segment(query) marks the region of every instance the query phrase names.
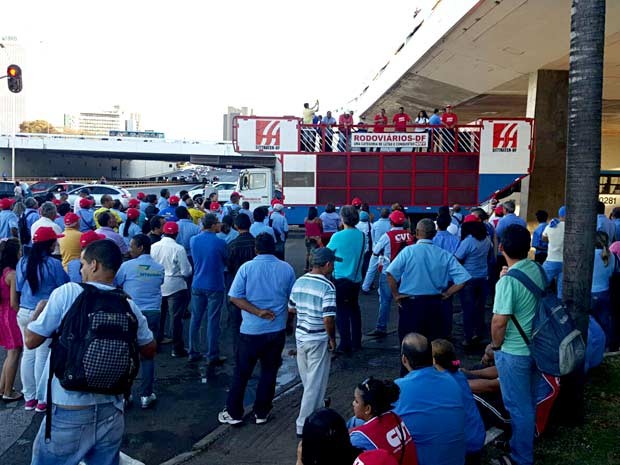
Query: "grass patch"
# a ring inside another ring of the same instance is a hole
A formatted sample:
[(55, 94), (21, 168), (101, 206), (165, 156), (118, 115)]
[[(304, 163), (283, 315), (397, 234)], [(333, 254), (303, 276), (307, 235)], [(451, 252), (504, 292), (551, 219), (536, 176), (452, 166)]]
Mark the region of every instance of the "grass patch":
[(620, 357), (616, 356), (605, 360), (603, 364), (590, 372), (589, 381), (586, 387), (586, 421), (584, 425), (577, 427), (551, 427), (536, 445), (535, 452), (535, 463), (542, 465), (620, 465)]

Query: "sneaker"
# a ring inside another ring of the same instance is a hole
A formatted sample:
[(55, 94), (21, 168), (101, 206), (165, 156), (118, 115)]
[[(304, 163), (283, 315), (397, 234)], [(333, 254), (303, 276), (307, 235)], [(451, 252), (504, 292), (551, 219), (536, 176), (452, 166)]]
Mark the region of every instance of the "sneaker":
[(44, 402), (38, 402), (35, 408), (35, 412), (42, 413), (46, 412), (47, 406), (48, 405)]
[(150, 394), (152, 395), (146, 396), (141, 396), (140, 398), (141, 402), (141, 406), (144, 410), (145, 409), (149, 408), (157, 399), (155, 393)]
[(32, 399), (25, 402), (24, 408), (26, 411), (30, 411), (34, 410), (38, 403), (36, 399)]
[(223, 365), (226, 362), (227, 358), (228, 357), (223, 356), (221, 356), (217, 358), (212, 360), (209, 360), (208, 364), (212, 366), (219, 366)]
[(233, 425), (237, 425), (242, 423), (242, 419), (235, 419), (226, 411), (228, 410), (224, 410), (218, 413), (218, 420), (220, 423)]
[(184, 358), (188, 356), (190, 354), (185, 350), (181, 351), (172, 351), (171, 356), (174, 358)]
[(372, 337), (379, 338), (386, 337), (388, 332), (377, 329), (374, 330), (366, 334), (367, 336)]
[(271, 412), (270, 412), (263, 418), (259, 418), (255, 413), (255, 421), (257, 425), (259, 425), (266, 424), (269, 420), (271, 416)]

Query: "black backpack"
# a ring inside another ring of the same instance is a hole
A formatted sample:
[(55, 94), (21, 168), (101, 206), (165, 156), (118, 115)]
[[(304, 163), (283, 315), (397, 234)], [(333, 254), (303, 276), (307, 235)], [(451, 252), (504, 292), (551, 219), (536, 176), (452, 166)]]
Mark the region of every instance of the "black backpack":
[(29, 244), (31, 240), (31, 232), (28, 226), (27, 218), (32, 214), (37, 212), (33, 210), (27, 213), (23, 213), (20, 217), (18, 221), (18, 231), (21, 244)]
[(102, 290), (92, 285), (81, 283), (83, 291), (74, 302), (64, 317), (59, 328), (52, 337), (48, 388), (47, 415), (49, 426), (46, 427), (46, 438), (51, 431), (51, 385), (52, 375), (56, 376), (63, 388), (67, 390), (112, 395), (123, 395), (128, 393), (139, 369), (139, 347), (137, 341), (138, 321), (129, 304), (127, 295), (119, 290)]

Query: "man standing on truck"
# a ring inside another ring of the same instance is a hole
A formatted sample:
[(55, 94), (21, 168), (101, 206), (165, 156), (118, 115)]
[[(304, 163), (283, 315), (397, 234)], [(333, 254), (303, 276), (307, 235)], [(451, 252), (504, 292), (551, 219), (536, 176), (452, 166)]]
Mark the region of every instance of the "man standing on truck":
[[(302, 130), (303, 139), (302, 137), (302, 151), (313, 151), (314, 147), (314, 135), (315, 133), (313, 128), (304, 127)], [(318, 98), (315, 103), (311, 108), (308, 103), (304, 103), (304, 107), (302, 121), (304, 125), (312, 125), (315, 112), (319, 110), (319, 103)]]
[(350, 138), (352, 130), (352, 127), (354, 123), (352, 115), (350, 111), (346, 110), (343, 114), (339, 116), (339, 129), (338, 150), (342, 152), (346, 151), (350, 146)]
[(452, 108), (449, 104), (444, 110), (441, 116), (441, 120), (443, 128), (442, 133), (444, 142), (443, 147), (444, 150), (450, 152), (455, 151), (456, 130), (456, 126), (458, 123), (458, 118), (456, 114), (452, 112)]
[[(386, 112), (384, 108), (382, 108), (379, 113), (374, 116), (374, 120), (373, 133), (384, 133), (385, 127), (388, 123), (388, 118)], [(376, 147), (375, 151), (380, 152), (382, 147)], [(372, 151), (372, 148), (369, 150)]]
[[(394, 131), (398, 133), (405, 133), (407, 124), (411, 122), (411, 118), (405, 111), (404, 107), (401, 106), (398, 113), (393, 116), (392, 121), (394, 125)], [(401, 147), (397, 147), (395, 151), (399, 152), (401, 151)]]

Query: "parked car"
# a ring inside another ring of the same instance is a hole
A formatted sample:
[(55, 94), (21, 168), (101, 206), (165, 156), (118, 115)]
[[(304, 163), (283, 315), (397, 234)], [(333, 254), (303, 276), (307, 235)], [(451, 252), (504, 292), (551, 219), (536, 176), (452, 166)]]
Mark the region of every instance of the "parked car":
[(13, 198), (14, 196), (14, 189), (15, 185), (13, 182), (5, 181), (0, 181), (0, 198)]
[(220, 203), (225, 203), (230, 199), (230, 195), (237, 189), (237, 182), (218, 182), (211, 185), (207, 184), (203, 185), (198, 185), (189, 190), (188, 193), (195, 203), (202, 203), (203, 199), (208, 196), (213, 192), (217, 192)]
[(69, 192), (86, 185), (82, 183), (68, 182), (63, 182), (55, 184), (48, 189), (45, 193), (50, 192), (54, 193), (56, 195), (62, 192)]
[(46, 192), (53, 186), (59, 183), (65, 182), (65, 178), (49, 178), (51, 179), (43, 180), (39, 181), (29, 186), (30, 190), (33, 194), (37, 194)]
[[(106, 194), (110, 195), (114, 200), (119, 199), (124, 208), (128, 208), (128, 202), (132, 195), (125, 189), (117, 186), (110, 185), (92, 184), (84, 186), (83, 187), (87, 187), (95, 201), (95, 206), (101, 206), (101, 196)], [(82, 187), (78, 187), (69, 192), (69, 201), (72, 207)]]

